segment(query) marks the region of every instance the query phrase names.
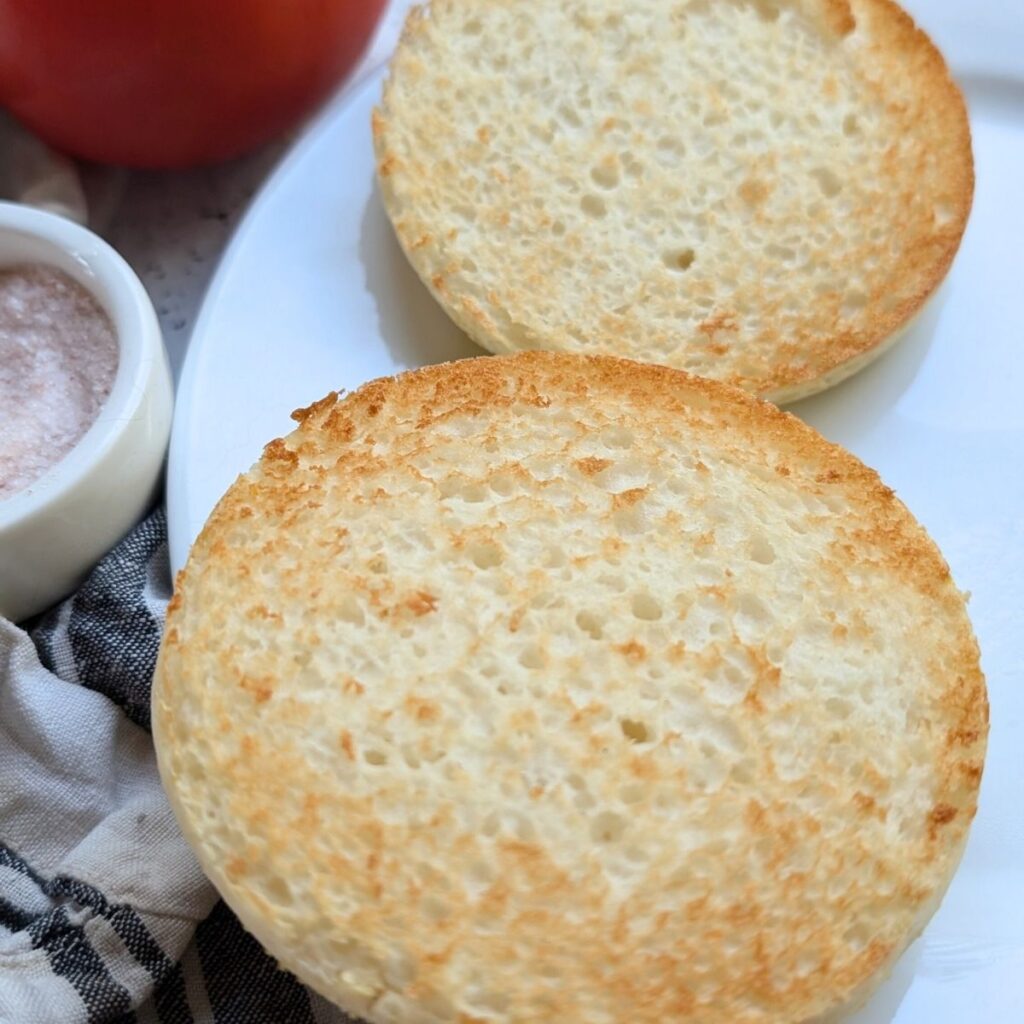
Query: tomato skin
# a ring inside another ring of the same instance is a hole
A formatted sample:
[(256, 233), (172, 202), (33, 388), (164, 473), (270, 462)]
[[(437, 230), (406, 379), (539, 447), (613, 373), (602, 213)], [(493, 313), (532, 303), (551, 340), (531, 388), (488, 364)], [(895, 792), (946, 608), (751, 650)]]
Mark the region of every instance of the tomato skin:
[(326, 97), (363, 52), (387, 0), (0, 0), (0, 103), (52, 146), (84, 159), (143, 168), (180, 167), (228, 159), (265, 142), (284, 131)]

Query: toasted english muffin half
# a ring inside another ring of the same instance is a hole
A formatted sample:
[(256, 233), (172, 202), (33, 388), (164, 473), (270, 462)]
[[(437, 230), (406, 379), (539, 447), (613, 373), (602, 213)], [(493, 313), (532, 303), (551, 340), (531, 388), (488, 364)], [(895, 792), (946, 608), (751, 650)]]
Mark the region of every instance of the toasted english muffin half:
[(347, 397), (330, 396), (296, 415), (300, 425), (230, 488), (197, 541), (171, 603), (154, 688), (153, 724), (162, 776), (184, 832), (226, 901), (281, 964), (355, 1016), (385, 1022), (795, 1022), (819, 1020), (864, 1001), (933, 912), (959, 860), (975, 809), (987, 734), (986, 691), (964, 603), (936, 546), (875, 473), (792, 417), (729, 386), (629, 360), (536, 352), (440, 365), (367, 384)]
[(410, 15), (373, 121), (382, 199), (409, 260), (446, 311), (476, 342), (495, 352), (538, 348), (619, 355), (669, 365), (735, 384), (774, 401), (789, 402), (832, 385), (869, 363), (903, 332), (944, 277), (958, 248), (973, 197), (973, 160), (966, 108), (940, 54), (902, 9), (887, 0), (604, 0), (435, 0)]

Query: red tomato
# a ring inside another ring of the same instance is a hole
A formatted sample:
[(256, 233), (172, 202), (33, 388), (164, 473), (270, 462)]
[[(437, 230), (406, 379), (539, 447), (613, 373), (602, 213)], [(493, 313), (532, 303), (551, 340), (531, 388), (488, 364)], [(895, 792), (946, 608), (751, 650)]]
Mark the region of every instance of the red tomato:
[(0, 0), (0, 103), (51, 145), (85, 159), (141, 167), (183, 166), (229, 158), (267, 141), (294, 123), (328, 94), (363, 52), (386, 0)]

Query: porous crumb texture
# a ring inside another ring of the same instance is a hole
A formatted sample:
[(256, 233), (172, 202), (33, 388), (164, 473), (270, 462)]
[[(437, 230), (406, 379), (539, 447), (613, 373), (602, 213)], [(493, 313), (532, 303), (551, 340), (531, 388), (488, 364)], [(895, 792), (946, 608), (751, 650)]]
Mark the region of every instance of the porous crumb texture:
[(834, 383), (867, 363), (901, 332), (943, 278), (959, 244), (974, 193), (971, 141), (964, 101), (933, 44), (891, 0), (596, 0), (437, 0), (411, 13), (373, 122), (382, 198), (411, 263), (453, 319), (477, 342), (496, 352), (540, 348), (619, 355), (666, 364), (736, 384), (777, 401), (792, 401)]
[(668, 369), (612, 359), (537, 352), (430, 367), (316, 403), (223, 498), (197, 543), (171, 603), (155, 687), (154, 723), (163, 781), (204, 867), (248, 927), (288, 969), (354, 1014), (375, 1022), (787, 1022), (814, 1021), (863, 999), (931, 914), (956, 865), (974, 812), (988, 726), (984, 684), (964, 604), (936, 547), (873, 472), (790, 416), (735, 389)]

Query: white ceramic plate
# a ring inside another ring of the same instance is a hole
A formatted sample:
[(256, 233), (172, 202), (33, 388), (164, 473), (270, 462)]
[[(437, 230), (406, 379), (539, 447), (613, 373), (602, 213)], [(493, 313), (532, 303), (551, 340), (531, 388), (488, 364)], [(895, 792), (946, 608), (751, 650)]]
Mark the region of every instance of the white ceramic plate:
[[(978, 185), (973, 214), (952, 273), (922, 321), (896, 348), (851, 381), (791, 409), (880, 471), (934, 536), (952, 565), (958, 584), (973, 593), (971, 607), (990, 687), (992, 731), (980, 809), (964, 861), (939, 913), (868, 1008), (854, 1018), (857, 1024), (1007, 1024), (1024, 1020), (1024, 639), (1020, 610), (1024, 604), (1024, 266), (1024, 13), (1019, 0), (917, 0), (908, 5), (947, 55), (971, 105)], [(326, 110), (259, 195), (218, 269), (193, 336), (180, 387), (168, 470), (171, 558), (178, 569), (210, 510), (234, 477), (257, 459), (265, 442), (290, 430), (289, 412), (325, 395), (401, 369), (480, 353), (449, 322), (408, 267), (387, 223), (374, 186), (369, 117), (382, 77), (376, 71)]]

